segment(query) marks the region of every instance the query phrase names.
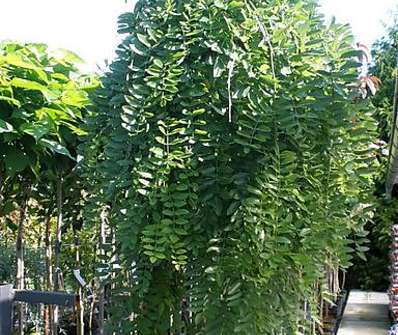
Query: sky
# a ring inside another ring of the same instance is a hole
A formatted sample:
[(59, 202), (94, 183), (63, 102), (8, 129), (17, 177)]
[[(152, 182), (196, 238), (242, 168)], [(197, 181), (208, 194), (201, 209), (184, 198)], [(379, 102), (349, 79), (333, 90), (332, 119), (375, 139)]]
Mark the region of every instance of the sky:
[(39, 42), (48, 44), (51, 48), (63, 48), (73, 51), (86, 61), (90, 70), (95, 70), (98, 63), (102, 68), (105, 59), (113, 58), (114, 52), (120, 39), (117, 33), (117, 18), (122, 12), (131, 11), (134, 7), (134, 0), (108, 0), (0, 0), (1, 4), (0, 17), (0, 40), (15, 40), (23, 42)]
[[(95, 70), (98, 65), (103, 68), (105, 59), (113, 58), (115, 49), (120, 39), (117, 33), (117, 18), (119, 14), (133, 9), (135, 0), (1, 0), (0, 23), (0, 40), (16, 40), (26, 42), (39, 42), (48, 44), (53, 48), (65, 48), (73, 51), (86, 61), (90, 70)], [(382, 36), (384, 31), (383, 22), (389, 22), (392, 17), (391, 13), (396, 8), (397, 0), (320, 0), (321, 10), (329, 20), (334, 15), (339, 23), (351, 23), (356, 40), (369, 46), (378, 38)]]
[(359, 43), (360, 42), (366, 45), (370, 48), (374, 42), (384, 34), (385, 30), (385, 24), (391, 24), (392, 22), (393, 13), (396, 13), (398, 8), (398, 0), (320, 0), (321, 10), (329, 20), (333, 15), (339, 23), (350, 23), (353, 33)]

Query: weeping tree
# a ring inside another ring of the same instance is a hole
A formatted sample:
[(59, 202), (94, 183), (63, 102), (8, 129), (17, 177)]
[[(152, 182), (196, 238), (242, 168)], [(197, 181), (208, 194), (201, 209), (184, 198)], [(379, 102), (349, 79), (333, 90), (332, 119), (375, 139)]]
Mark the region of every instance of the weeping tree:
[(89, 196), (86, 216), (87, 222), (97, 224), (104, 215), (108, 224), (109, 258), (100, 266), (112, 288), (110, 327), (118, 334), (291, 334), (320, 323), (319, 297), (329, 295), (325, 269), (348, 268), (354, 251), (362, 254), (366, 233), (362, 227), (369, 214), (369, 192), (373, 183), (371, 173), (376, 163), (372, 146), (376, 125), (367, 104), (358, 97), (359, 52), (352, 48), (353, 40), (349, 27), (333, 23), (326, 27), (314, 1), (206, 0), (139, 0), (133, 12), (121, 15), (119, 32), (126, 36), (117, 51), (118, 58), (111, 65), (95, 98), (96, 112), (87, 121), (88, 137), (83, 149), (85, 158), (83, 165)]
[[(88, 91), (96, 85), (92, 78), (80, 75), (76, 64), (81, 61), (75, 54), (64, 50), (52, 51), (42, 44), (21, 44), (10, 42), (0, 44), (0, 166), (0, 208), (2, 227), (5, 236), (9, 228), (16, 225), (16, 277), (15, 284), (18, 289), (23, 289), (25, 281), (24, 256), (24, 243), (27, 223), (35, 218), (43, 219), (42, 226), (46, 225), (47, 229), (42, 230), (44, 238), (39, 237), (39, 241), (45, 241), (47, 252), (54, 247), (49, 244), (49, 238), (52, 234), (51, 223), (52, 218), (57, 217), (56, 245), (54, 249), (55, 269), (60, 267), (60, 250), (63, 204), (67, 200), (63, 195), (63, 183), (65, 178), (71, 175), (76, 162), (76, 149), (80, 137), (85, 134), (79, 127), (88, 103)], [(47, 275), (47, 289), (53, 289), (52, 285), (54, 281), (56, 290), (60, 288), (57, 273), (50, 271)], [(21, 306), (19, 333), (23, 333), (23, 306)], [(48, 262), (47, 271), (51, 268)]]

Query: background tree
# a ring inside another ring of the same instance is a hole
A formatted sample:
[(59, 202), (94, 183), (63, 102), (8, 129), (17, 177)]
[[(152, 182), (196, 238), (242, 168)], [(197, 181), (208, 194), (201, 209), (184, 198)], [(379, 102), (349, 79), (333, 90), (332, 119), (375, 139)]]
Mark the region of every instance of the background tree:
[(393, 106), (397, 63), (398, 23), (395, 18), (395, 23), (387, 30), (386, 35), (374, 44), (372, 52), (374, 65), (370, 70), (373, 75), (380, 80), (381, 84), (377, 93), (371, 100), (375, 108), (375, 117), (378, 123), (378, 136), (380, 140), (380, 145), (384, 147), (384, 150), (379, 152), (378, 159), (380, 163), (380, 167), (376, 173), (376, 184), (373, 192), (375, 196), (374, 204), (375, 210), (375, 215), (373, 219), (368, 222), (366, 228), (369, 232), (370, 242), (366, 260), (356, 259), (355, 264), (351, 271), (350, 285), (354, 287), (361, 287), (368, 290), (373, 290), (384, 291), (388, 288), (389, 282), (389, 275), (388, 271), (389, 261), (388, 253), (390, 248), (390, 227), (396, 220), (398, 212), (398, 204), (396, 198), (396, 190), (393, 191), (393, 196), (392, 200), (387, 200), (385, 194), (386, 175), (388, 166), (388, 147), (392, 126)]
[[(57, 222), (55, 257), (56, 273), (48, 273), (47, 290), (50, 277), (54, 276), (55, 288), (60, 288), (58, 276), (62, 221), (62, 207), (66, 199), (63, 195), (63, 181), (69, 176), (76, 162), (76, 148), (79, 142), (79, 137), (85, 134), (79, 127), (89, 101), (87, 92), (97, 85), (90, 77), (80, 75), (75, 63), (82, 61), (76, 55), (65, 50), (49, 51), (44, 44), (22, 44), (7, 42), (0, 45), (0, 108), (2, 112), (0, 118), (0, 148), (1, 200), (1, 209), (4, 231), (10, 228), (15, 230), (16, 256), (16, 277), (15, 284), (18, 289), (23, 289), (27, 280), (25, 276), (24, 247), (26, 236), (26, 228), (37, 224), (39, 228), (37, 249), (41, 247), (41, 242), (47, 241), (52, 232), (51, 221), (56, 212)], [(21, 304), (19, 309), (20, 319), (19, 333), (23, 334), (24, 308)], [(45, 231), (44, 226), (47, 225), (46, 238), (41, 238)], [(52, 247), (47, 244), (47, 251)], [(42, 222), (35, 221), (44, 218)], [(36, 278), (38, 284), (42, 282)]]

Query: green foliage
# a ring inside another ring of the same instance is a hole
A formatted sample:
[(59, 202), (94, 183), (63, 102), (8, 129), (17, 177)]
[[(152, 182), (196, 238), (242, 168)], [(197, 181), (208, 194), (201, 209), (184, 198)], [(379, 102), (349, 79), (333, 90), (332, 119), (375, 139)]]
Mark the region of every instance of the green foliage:
[[(26, 273), (28, 279), (26, 283), (28, 288), (40, 288), (41, 276), (45, 270), (43, 253), (43, 249), (38, 249), (33, 246), (26, 247), (25, 255), (25, 259)], [(10, 279), (15, 278), (15, 249), (14, 245), (8, 245), (2, 241), (0, 243), (0, 284), (6, 283), (10, 283)]]
[(397, 223), (398, 211), (398, 201), (395, 199), (388, 201), (380, 197), (375, 204), (376, 209), (374, 218), (367, 223), (366, 228), (369, 232), (369, 237), (370, 241), (366, 259), (356, 259), (354, 265), (350, 270), (351, 274), (349, 280), (350, 287), (361, 288), (367, 290), (386, 291), (390, 283), (389, 276), (389, 254), (391, 242), (391, 225)]
[(14, 253), (14, 248), (11, 248), (3, 243), (1, 243), (0, 254), (0, 283), (6, 283), (13, 277), (12, 275), (14, 263), (13, 255)]
[[(352, 273), (351, 285), (369, 290), (378, 290), (382, 291), (386, 290), (389, 284), (389, 274), (388, 270), (389, 262), (389, 253), (391, 241), (390, 234), (390, 226), (396, 222), (398, 211), (395, 189), (393, 192), (393, 199), (389, 201), (385, 199), (385, 181), (388, 164), (388, 156), (386, 152), (383, 154), (379, 153), (378, 158), (381, 167), (375, 173), (375, 178), (377, 181), (374, 193), (376, 197), (375, 202), (375, 215), (373, 219), (367, 223), (366, 229), (370, 232), (370, 249), (367, 253), (367, 260), (357, 260), (351, 271)], [(381, 141), (389, 143), (392, 126), (393, 100), (397, 63), (398, 23), (396, 19), (395, 22), (387, 31), (385, 36), (374, 44), (373, 49), (374, 66), (371, 69), (372, 74), (381, 79), (381, 85), (376, 95), (372, 98), (372, 102), (376, 109), (375, 117), (378, 122), (378, 135)]]
[(82, 117), (82, 108), (88, 104), (86, 89), (91, 85), (85, 78), (76, 78), (77, 69), (74, 63), (76, 56), (66, 51), (51, 54), (45, 45), (37, 44), (24, 45), (8, 42), (0, 44), (0, 107), (2, 111), (0, 122), (0, 137), (1, 145), (0, 154), (3, 158), (1, 162), (1, 170), (6, 172), (10, 176), (29, 170), (38, 176), (42, 166), (48, 164), (47, 158), (55, 154), (72, 158), (75, 153), (70, 151), (76, 144), (76, 136), (85, 135), (79, 128), (79, 123)]
[(89, 103), (88, 92), (97, 87), (94, 77), (80, 75), (75, 63), (79, 58), (72, 53), (64, 50), (53, 51), (47, 50), (47, 46), (42, 44), (20, 44), (9, 42), (0, 43), (0, 108), (2, 112), (0, 118), (0, 173), (1, 177), (0, 190), (0, 211), (3, 217), (17, 209), (18, 197), (24, 196), (28, 189), (36, 191), (38, 198), (42, 198), (40, 194), (42, 186), (37, 186), (37, 181), (47, 183), (45, 192), (50, 199), (50, 193), (55, 191), (54, 185), (48, 184), (58, 178), (69, 173), (76, 163), (76, 147), (79, 142), (79, 138), (85, 134), (80, 128), (83, 116), (87, 113), (85, 109)]
[[(119, 32), (128, 34), (117, 50), (118, 58), (112, 65), (95, 100), (97, 112), (87, 120), (87, 142), (83, 149), (85, 158), (83, 170), (90, 196), (86, 219), (97, 224), (104, 207), (109, 208), (108, 219), (115, 234), (113, 265), (107, 265), (113, 275), (113, 330), (119, 334), (258, 334), (293, 333), (306, 324), (300, 304), (305, 300), (312, 302), (310, 320), (318, 320), (314, 287), (323, 277), (325, 268), (349, 267), (354, 249), (361, 255), (366, 234), (363, 227), (371, 212), (368, 196), (373, 184), (372, 170), (377, 164), (372, 146), (377, 126), (366, 103), (358, 99), (355, 89), (359, 64), (353, 60), (359, 53), (351, 48), (353, 40), (348, 27), (335, 24), (325, 27), (313, 1), (229, 1), (207, 0), (195, 1), (138, 1), (135, 11), (121, 16)], [(360, 237), (354, 241), (347, 238), (353, 234)]]
[(396, 19), (394, 24), (389, 28), (385, 37), (376, 42), (373, 48), (374, 65), (371, 72), (380, 79), (382, 84), (378, 93), (372, 100), (373, 103), (377, 109), (376, 115), (379, 125), (380, 138), (388, 143), (389, 139), (389, 135), (392, 127), (392, 109), (397, 63), (397, 55), (396, 48), (398, 41), (398, 19)]

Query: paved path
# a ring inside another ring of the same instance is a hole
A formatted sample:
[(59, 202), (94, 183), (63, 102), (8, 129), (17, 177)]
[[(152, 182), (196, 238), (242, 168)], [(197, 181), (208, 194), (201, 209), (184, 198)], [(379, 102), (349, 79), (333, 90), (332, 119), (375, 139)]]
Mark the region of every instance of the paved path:
[(386, 293), (368, 292), (354, 290), (350, 292), (343, 316), (337, 335), (387, 335), (390, 327), (388, 302), (388, 297)]

